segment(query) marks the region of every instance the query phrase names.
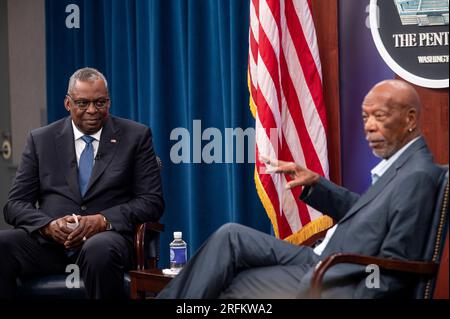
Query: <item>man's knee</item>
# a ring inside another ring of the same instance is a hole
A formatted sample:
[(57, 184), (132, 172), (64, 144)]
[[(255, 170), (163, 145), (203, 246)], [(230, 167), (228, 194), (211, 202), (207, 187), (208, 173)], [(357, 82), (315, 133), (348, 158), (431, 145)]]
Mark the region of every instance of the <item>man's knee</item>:
[(123, 264), (127, 262), (123, 260), (126, 255), (126, 252), (122, 252), (120, 246), (109, 237), (108, 236), (99, 234), (99, 235), (94, 236), (86, 241), (81, 249), (79, 257), (81, 266), (85, 266), (97, 268), (101, 269), (110, 267), (114, 264)]
[(107, 242), (99, 240), (95, 238), (93, 238), (87, 241), (86, 241), (81, 250), (80, 254), (80, 258), (82, 262), (91, 266), (98, 266), (100, 267), (108, 265), (113, 257), (113, 253)]
[(227, 223), (223, 225), (216, 231), (216, 234), (218, 234), (222, 236), (224, 235), (227, 236), (231, 236), (229, 235), (240, 233), (246, 229), (246, 226), (241, 225), (236, 223)]
[(21, 229), (7, 229), (9, 230), (4, 230), (0, 231), (0, 251), (5, 252), (11, 251), (17, 246), (22, 244), (28, 235), (26, 231)]
[(248, 233), (248, 227), (240, 224), (234, 223), (227, 223), (223, 225), (214, 233), (214, 234), (211, 238), (212, 241), (217, 242), (234, 242), (244, 234)]
[(9, 229), (0, 231), (0, 250), (1, 254), (0, 263), (0, 272), (3, 274), (9, 274), (6, 276), (15, 276), (19, 268), (17, 263), (18, 249), (26, 245), (26, 241), (29, 235), (24, 230), (18, 229)]

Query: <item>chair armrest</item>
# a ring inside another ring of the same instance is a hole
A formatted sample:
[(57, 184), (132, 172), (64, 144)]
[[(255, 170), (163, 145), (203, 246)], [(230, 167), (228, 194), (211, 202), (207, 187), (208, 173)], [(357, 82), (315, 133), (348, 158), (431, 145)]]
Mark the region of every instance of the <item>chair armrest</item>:
[[(146, 234), (151, 236), (148, 236), (150, 241), (158, 241), (154, 246), (159, 246), (159, 233), (164, 232), (164, 225), (158, 222), (148, 222), (146, 223), (138, 224), (136, 228), (134, 240), (134, 244), (136, 263), (136, 270), (142, 270), (146, 268), (146, 259), (145, 250)], [(156, 268), (157, 262), (159, 259), (159, 247), (156, 247), (157, 252), (156, 252), (155, 256), (151, 256), (148, 258), (149, 268)]]
[(319, 240), (323, 240), (324, 239), (326, 234), (329, 229), (328, 227), (327, 229), (326, 229), (315, 234), (308, 238), (307, 240), (303, 241), (300, 245), (304, 246), (313, 247)]
[(407, 261), (390, 259), (346, 253), (336, 253), (329, 256), (317, 264), (311, 280), (310, 298), (320, 298), (322, 280), (326, 271), (334, 265), (341, 263), (346, 263), (364, 265), (375, 264), (382, 269), (395, 271), (423, 276), (431, 276), (437, 274), (439, 264), (434, 262), (412, 261)]

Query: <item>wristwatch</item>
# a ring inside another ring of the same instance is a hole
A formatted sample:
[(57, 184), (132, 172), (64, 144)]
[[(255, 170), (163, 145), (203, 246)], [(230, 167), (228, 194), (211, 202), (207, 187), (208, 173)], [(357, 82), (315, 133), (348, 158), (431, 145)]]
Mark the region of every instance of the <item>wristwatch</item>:
[(106, 224), (106, 231), (112, 230), (112, 224), (107, 220), (105, 216), (103, 216), (103, 218)]

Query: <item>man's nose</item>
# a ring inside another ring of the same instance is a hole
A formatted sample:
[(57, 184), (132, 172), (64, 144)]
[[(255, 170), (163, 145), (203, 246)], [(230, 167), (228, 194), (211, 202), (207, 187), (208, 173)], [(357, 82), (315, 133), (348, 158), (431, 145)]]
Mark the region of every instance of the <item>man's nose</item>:
[(96, 102), (94, 101), (89, 101), (89, 104), (87, 109), (86, 110), (87, 112), (92, 113), (96, 113), (97, 111), (97, 109), (94, 103)]
[(373, 117), (369, 116), (364, 124), (364, 131), (367, 132), (372, 132), (376, 130), (377, 128), (375, 120), (374, 121)]

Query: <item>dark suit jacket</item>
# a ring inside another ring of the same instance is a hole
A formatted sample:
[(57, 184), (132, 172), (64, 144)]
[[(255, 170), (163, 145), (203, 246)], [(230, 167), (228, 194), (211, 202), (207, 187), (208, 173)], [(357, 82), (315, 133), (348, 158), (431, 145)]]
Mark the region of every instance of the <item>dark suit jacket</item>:
[[(432, 156), (422, 137), (409, 147), (368, 191), (361, 196), (335, 185), (323, 178), (303, 200), (308, 204), (330, 216), (338, 222), (336, 230), (322, 254), (321, 260), (335, 252), (344, 252), (406, 260), (421, 260), (431, 221), (441, 169), (432, 163)], [(401, 293), (408, 283), (408, 278), (399, 279), (386, 273), (381, 272), (380, 288), (370, 289), (366, 287), (366, 277), (372, 273), (366, 271), (365, 266), (354, 266), (342, 264), (332, 267), (324, 278), (325, 288), (324, 297), (367, 298), (384, 297)], [(313, 268), (302, 279), (302, 288), (305, 292), (309, 287)], [(306, 188), (302, 194), (307, 194)]]
[(103, 128), (95, 162), (85, 197), (81, 197), (79, 188), (77, 163), (75, 151), (73, 130), (70, 116), (44, 127), (34, 130), (30, 134), (7, 202), (4, 208), (5, 220), (15, 227), (22, 228), (42, 240), (37, 231), (54, 219), (73, 213), (83, 215), (101, 213), (111, 222), (113, 229), (131, 240), (136, 224), (148, 221), (156, 221), (162, 216), (164, 205), (160, 173), (153, 148), (151, 131), (148, 127), (132, 121), (110, 116)]

